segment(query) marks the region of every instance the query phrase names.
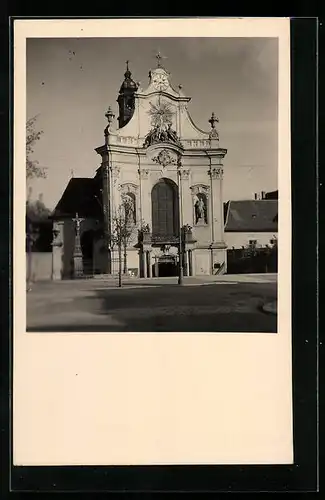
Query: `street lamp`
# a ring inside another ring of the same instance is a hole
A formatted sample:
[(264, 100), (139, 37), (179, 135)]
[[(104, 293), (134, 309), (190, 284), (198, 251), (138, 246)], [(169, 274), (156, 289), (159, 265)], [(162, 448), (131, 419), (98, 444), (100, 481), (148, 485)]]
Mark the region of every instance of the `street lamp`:
[(182, 220), (182, 203), (181, 182), (181, 171), (180, 169), (181, 165), (179, 161), (178, 170), (178, 185), (179, 217), (179, 268), (178, 283), (179, 285), (183, 285), (183, 254), (182, 233), (182, 225), (183, 227)]

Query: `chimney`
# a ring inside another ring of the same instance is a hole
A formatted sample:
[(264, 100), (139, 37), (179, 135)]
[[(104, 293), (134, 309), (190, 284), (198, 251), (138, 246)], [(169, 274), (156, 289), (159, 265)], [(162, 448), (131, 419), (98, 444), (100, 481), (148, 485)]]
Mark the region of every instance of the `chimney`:
[(266, 194), (263, 190), (261, 193), (261, 199), (264, 200), (265, 198), (265, 194)]
[(258, 198), (258, 197), (257, 193), (254, 193), (254, 199), (257, 200)]

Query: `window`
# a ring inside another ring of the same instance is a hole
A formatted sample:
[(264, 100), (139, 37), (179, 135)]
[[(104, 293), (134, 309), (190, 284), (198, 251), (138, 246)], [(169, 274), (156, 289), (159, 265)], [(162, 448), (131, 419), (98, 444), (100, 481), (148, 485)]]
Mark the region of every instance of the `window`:
[(167, 179), (162, 179), (152, 188), (152, 231), (155, 236), (176, 236), (179, 230), (178, 225), (178, 208), (177, 187), (175, 183)]

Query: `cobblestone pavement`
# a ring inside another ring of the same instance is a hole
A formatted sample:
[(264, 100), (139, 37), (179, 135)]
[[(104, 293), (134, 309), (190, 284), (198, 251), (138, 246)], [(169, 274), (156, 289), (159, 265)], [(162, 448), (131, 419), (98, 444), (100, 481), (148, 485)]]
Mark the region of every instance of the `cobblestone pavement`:
[(184, 281), (186, 286), (178, 286), (175, 278), (158, 280), (127, 280), (122, 288), (117, 288), (115, 280), (86, 280), (62, 282), (35, 283), (27, 296), (27, 331), (62, 331), (89, 332), (100, 331), (139, 332), (143, 331), (164, 332), (176, 331), (193, 332), (277, 332), (277, 316), (263, 313), (263, 305), (276, 300), (277, 292), (276, 279), (265, 276), (252, 282), (247, 278), (240, 283), (234, 279), (226, 281), (206, 282), (187, 277)]

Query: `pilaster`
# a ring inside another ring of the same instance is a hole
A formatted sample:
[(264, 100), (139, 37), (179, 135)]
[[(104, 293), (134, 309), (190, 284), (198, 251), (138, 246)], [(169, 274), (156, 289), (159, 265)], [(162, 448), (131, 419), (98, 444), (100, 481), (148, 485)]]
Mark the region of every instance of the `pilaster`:
[(140, 167), (138, 171), (139, 178), (140, 192), (140, 204), (141, 222), (147, 223), (151, 224), (151, 201), (150, 184), (149, 180), (150, 170), (147, 168), (142, 168)]
[(224, 241), (223, 220), (223, 205), (222, 192), (223, 170), (223, 165), (219, 164), (217, 165), (211, 165), (208, 173), (209, 173), (211, 185), (211, 213), (212, 235), (212, 243), (220, 243)]

